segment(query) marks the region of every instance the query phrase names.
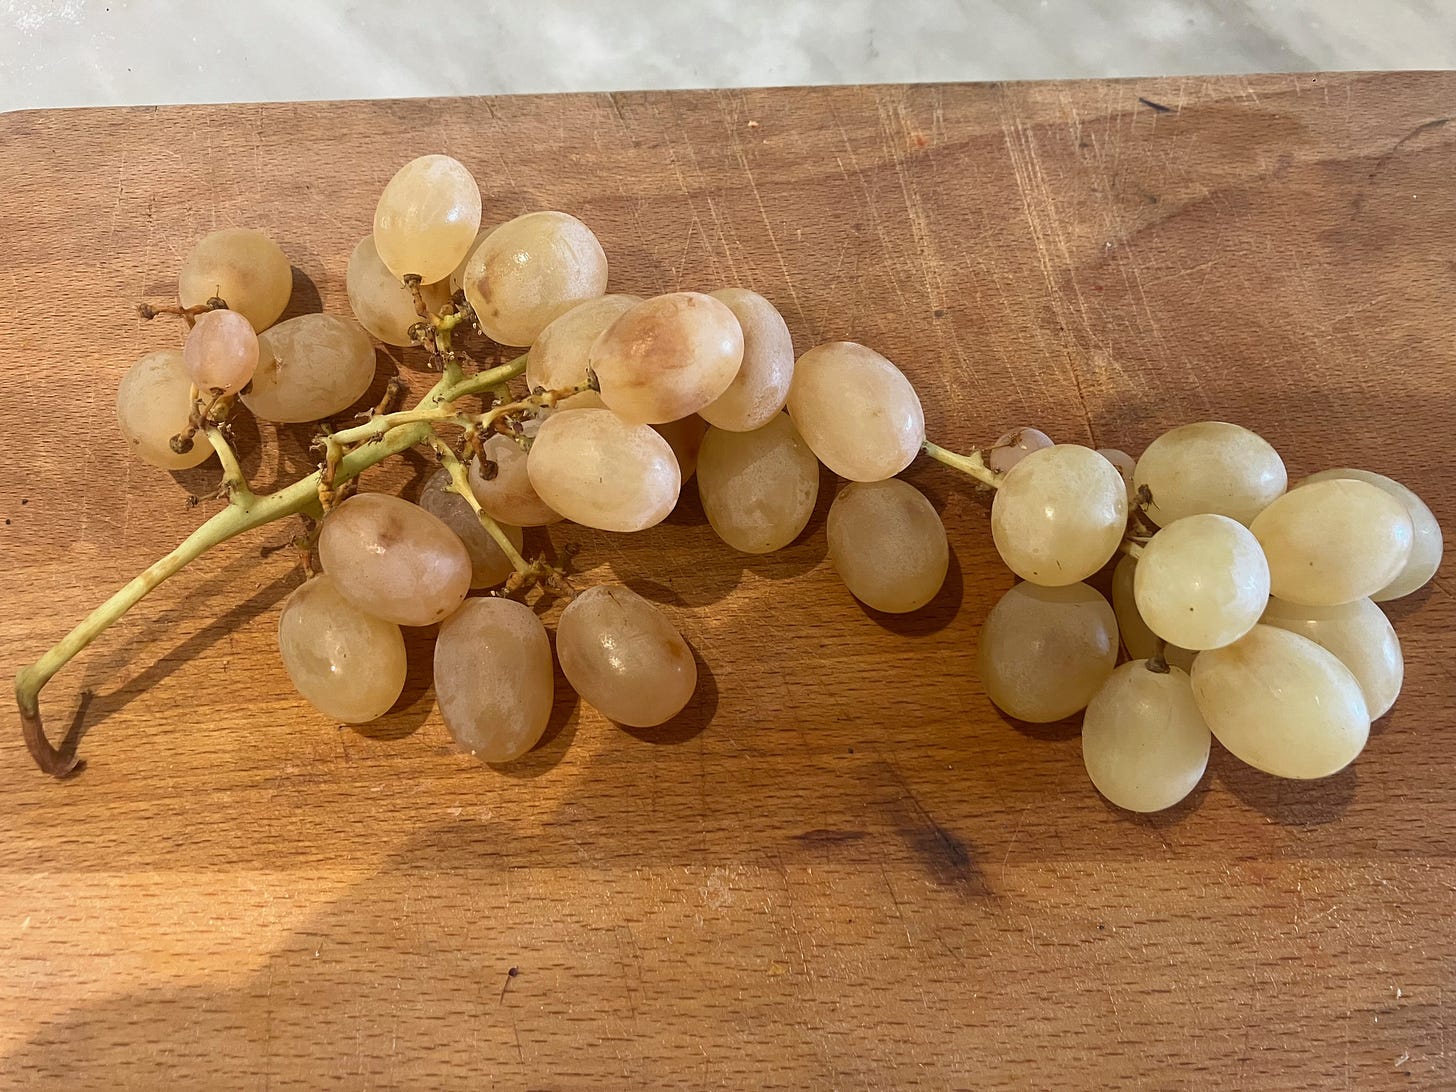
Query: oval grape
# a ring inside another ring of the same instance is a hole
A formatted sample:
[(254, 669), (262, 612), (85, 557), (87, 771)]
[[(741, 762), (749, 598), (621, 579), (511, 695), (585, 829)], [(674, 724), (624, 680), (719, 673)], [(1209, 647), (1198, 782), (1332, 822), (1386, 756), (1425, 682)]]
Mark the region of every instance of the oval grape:
[(375, 210), (373, 238), (380, 261), (400, 280), (409, 275), (418, 276), (422, 283), (434, 283), (447, 278), (470, 248), (481, 221), (481, 199), (476, 181), (464, 165), (449, 156), (435, 154), (418, 157), (402, 166), (384, 187)]
[(851, 483), (843, 487), (831, 506), (827, 520), (827, 535), (830, 560), (849, 591), (861, 602), (874, 609), (890, 613), (904, 613), (918, 609), (931, 601), (943, 586), (948, 569), (949, 548), (942, 520), (927, 498), (907, 482), (894, 478), (876, 482)]
[(212, 298), (221, 298), (230, 310), (241, 314), (259, 334), (275, 323), (287, 308), (292, 293), (292, 268), (284, 252), (266, 235), (251, 229), (234, 228), (216, 231), (204, 236), (190, 251), (179, 272), (179, 303), (185, 308), (199, 307)]
[(398, 625), (362, 611), (340, 594), (331, 576), (325, 573), (312, 578), (291, 593), (280, 615), (278, 636), (281, 662), (298, 692), (324, 714), (344, 723), (363, 724), (388, 712), (402, 693), (407, 671), (406, 648)]
[(764, 426), (784, 409), (792, 380), (795, 362), (791, 337), (781, 313), (763, 296), (743, 288), (725, 288), (709, 294), (730, 308), (739, 323), (743, 339), (742, 365), (728, 387), (698, 413), (716, 428), (741, 432), (751, 431)]
[(698, 490), (708, 521), (720, 538), (732, 548), (750, 554), (768, 553), (788, 545), (802, 532), (812, 514), (819, 490), (819, 463), (800, 436), (788, 416), (781, 413), (760, 428), (745, 433), (711, 428), (703, 441), (698, 463)]
[(239, 397), (258, 418), (278, 422), (313, 422), (343, 411), (363, 397), (375, 378), (375, 349), (367, 333), (353, 320), (326, 314), (305, 314), (278, 324), (259, 335), (259, 361), (249, 388)]
[(833, 472), (852, 481), (879, 481), (895, 476), (913, 461), (925, 441), (924, 413), (917, 393), (900, 370), (881, 354), (853, 342), (835, 342), (818, 346), (804, 353), (796, 363), (787, 403), (797, 428), (817, 457)]
[(527, 458), (528, 479), (540, 498), (553, 510), (578, 523), (609, 531), (638, 531), (659, 523), (675, 506), (681, 486), (681, 474), (669, 443), (649, 426), (629, 424), (607, 409), (585, 409), (553, 414), (543, 421)]
[(1126, 486), (1114, 466), (1088, 447), (1060, 444), (1028, 452), (1004, 477), (992, 502), (992, 538), (1003, 561), (1021, 578), (1047, 587), (1075, 584), (1099, 570), (1115, 553), (1126, 530), (1128, 511)]

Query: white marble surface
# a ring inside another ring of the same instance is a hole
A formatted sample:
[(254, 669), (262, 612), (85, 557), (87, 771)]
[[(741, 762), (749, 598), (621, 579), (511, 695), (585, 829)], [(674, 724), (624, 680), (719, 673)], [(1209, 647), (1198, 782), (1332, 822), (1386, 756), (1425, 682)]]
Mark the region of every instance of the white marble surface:
[(553, 0), (425, 4), (404, 0), (229, 0), (225, 3), (143, 0), (0, 0), (0, 109), (86, 105), (448, 95), (518, 92), (860, 82), (966, 80), (1266, 71), (1456, 67), (1456, 0), (702, 0)]

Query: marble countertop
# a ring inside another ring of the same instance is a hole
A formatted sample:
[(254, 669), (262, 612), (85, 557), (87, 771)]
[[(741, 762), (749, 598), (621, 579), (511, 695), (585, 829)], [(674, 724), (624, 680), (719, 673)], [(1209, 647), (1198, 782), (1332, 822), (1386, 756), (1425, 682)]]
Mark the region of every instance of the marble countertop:
[(1448, 0), (1015, 0), (709, 0), (671, 4), (650, 0), (569, 0), (445, 5), (439, 13), (398, 0), (337, 3), (260, 0), (180, 3), (174, 0), (0, 0), (0, 109), (120, 104), (395, 97), (526, 92), (838, 83), (1050, 78), (1271, 71), (1456, 67), (1456, 4)]

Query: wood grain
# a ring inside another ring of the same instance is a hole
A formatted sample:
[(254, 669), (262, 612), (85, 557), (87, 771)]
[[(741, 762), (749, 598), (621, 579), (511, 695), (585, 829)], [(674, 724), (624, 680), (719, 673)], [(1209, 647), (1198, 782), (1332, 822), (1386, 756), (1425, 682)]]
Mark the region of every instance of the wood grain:
[[(1172, 813), (1137, 819), (1105, 807), (1083, 774), (1074, 724), (1029, 729), (998, 717), (973, 676), (978, 622), (1011, 581), (991, 551), (984, 499), (941, 467), (917, 465), (907, 474), (944, 511), (955, 557), (946, 591), (915, 618), (872, 617), (846, 596), (825, 559), (823, 503), (803, 540), (768, 559), (732, 555), (707, 529), (692, 491), (668, 523), (636, 537), (557, 531), (593, 580), (622, 580), (661, 602), (701, 655), (704, 685), (693, 706), (663, 730), (622, 731), (565, 697), (543, 747), (502, 772), (453, 754), (427, 688), (429, 633), (411, 638), (417, 668), (402, 706), (373, 728), (341, 731), (294, 697), (275, 657), (278, 604), (298, 580), (278, 527), (220, 549), (146, 601), (51, 688), (52, 724), (86, 712), (85, 775), (60, 785), (34, 772), (14, 730), (0, 736), (0, 1083), (8, 1087), (719, 1088), (1456, 1086), (1452, 1012), (1456, 708), (1449, 576), (1391, 609), (1407, 653), (1406, 691), (1356, 766), (1322, 783), (1275, 782), (1215, 753), (1205, 786)], [(143, 351), (176, 343), (177, 330), (134, 320), (133, 301), (167, 296), (190, 242), (218, 225), (254, 225), (280, 241), (298, 269), (295, 309), (344, 310), (343, 269), (385, 179), (407, 156), (442, 149), (478, 172), (489, 220), (549, 206), (578, 213), (600, 234), (621, 292), (748, 285), (781, 304), (798, 346), (854, 337), (897, 360), (923, 393), (932, 438), (962, 448), (1031, 422), (1064, 439), (1138, 449), (1169, 425), (1209, 417), (1242, 421), (1274, 441), (1296, 474), (1353, 462), (1409, 481), (1447, 522), (1456, 516), (1456, 123), (1456, 74), (864, 88), (55, 112), (0, 116), (0, 546), (5, 562), (0, 661), (31, 661), (101, 596), (192, 528), (208, 472), (169, 476), (125, 459), (109, 408), (119, 375)], [(265, 486), (305, 469), (307, 431), (263, 426), (245, 437), (248, 469)], [(426, 464), (371, 472), (369, 488), (409, 487)], [(415, 356), (380, 354), (423, 390)]]

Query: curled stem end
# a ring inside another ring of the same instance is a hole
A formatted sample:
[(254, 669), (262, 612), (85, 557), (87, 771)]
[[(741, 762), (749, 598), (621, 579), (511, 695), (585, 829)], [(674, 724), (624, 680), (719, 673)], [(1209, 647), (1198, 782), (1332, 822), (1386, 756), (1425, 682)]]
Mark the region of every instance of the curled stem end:
[(15, 688), (16, 700), (21, 720), (24, 739), (31, 756), (42, 771), (58, 779), (68, 777), (80, 772), (84, 765), (77, 755), (75, 740), (67, 738), (59, 749), (52, 745), (46, 735), (39, 707), (38, 694), (29, 687), (26, 671), (21, 671), (17, 677)]

